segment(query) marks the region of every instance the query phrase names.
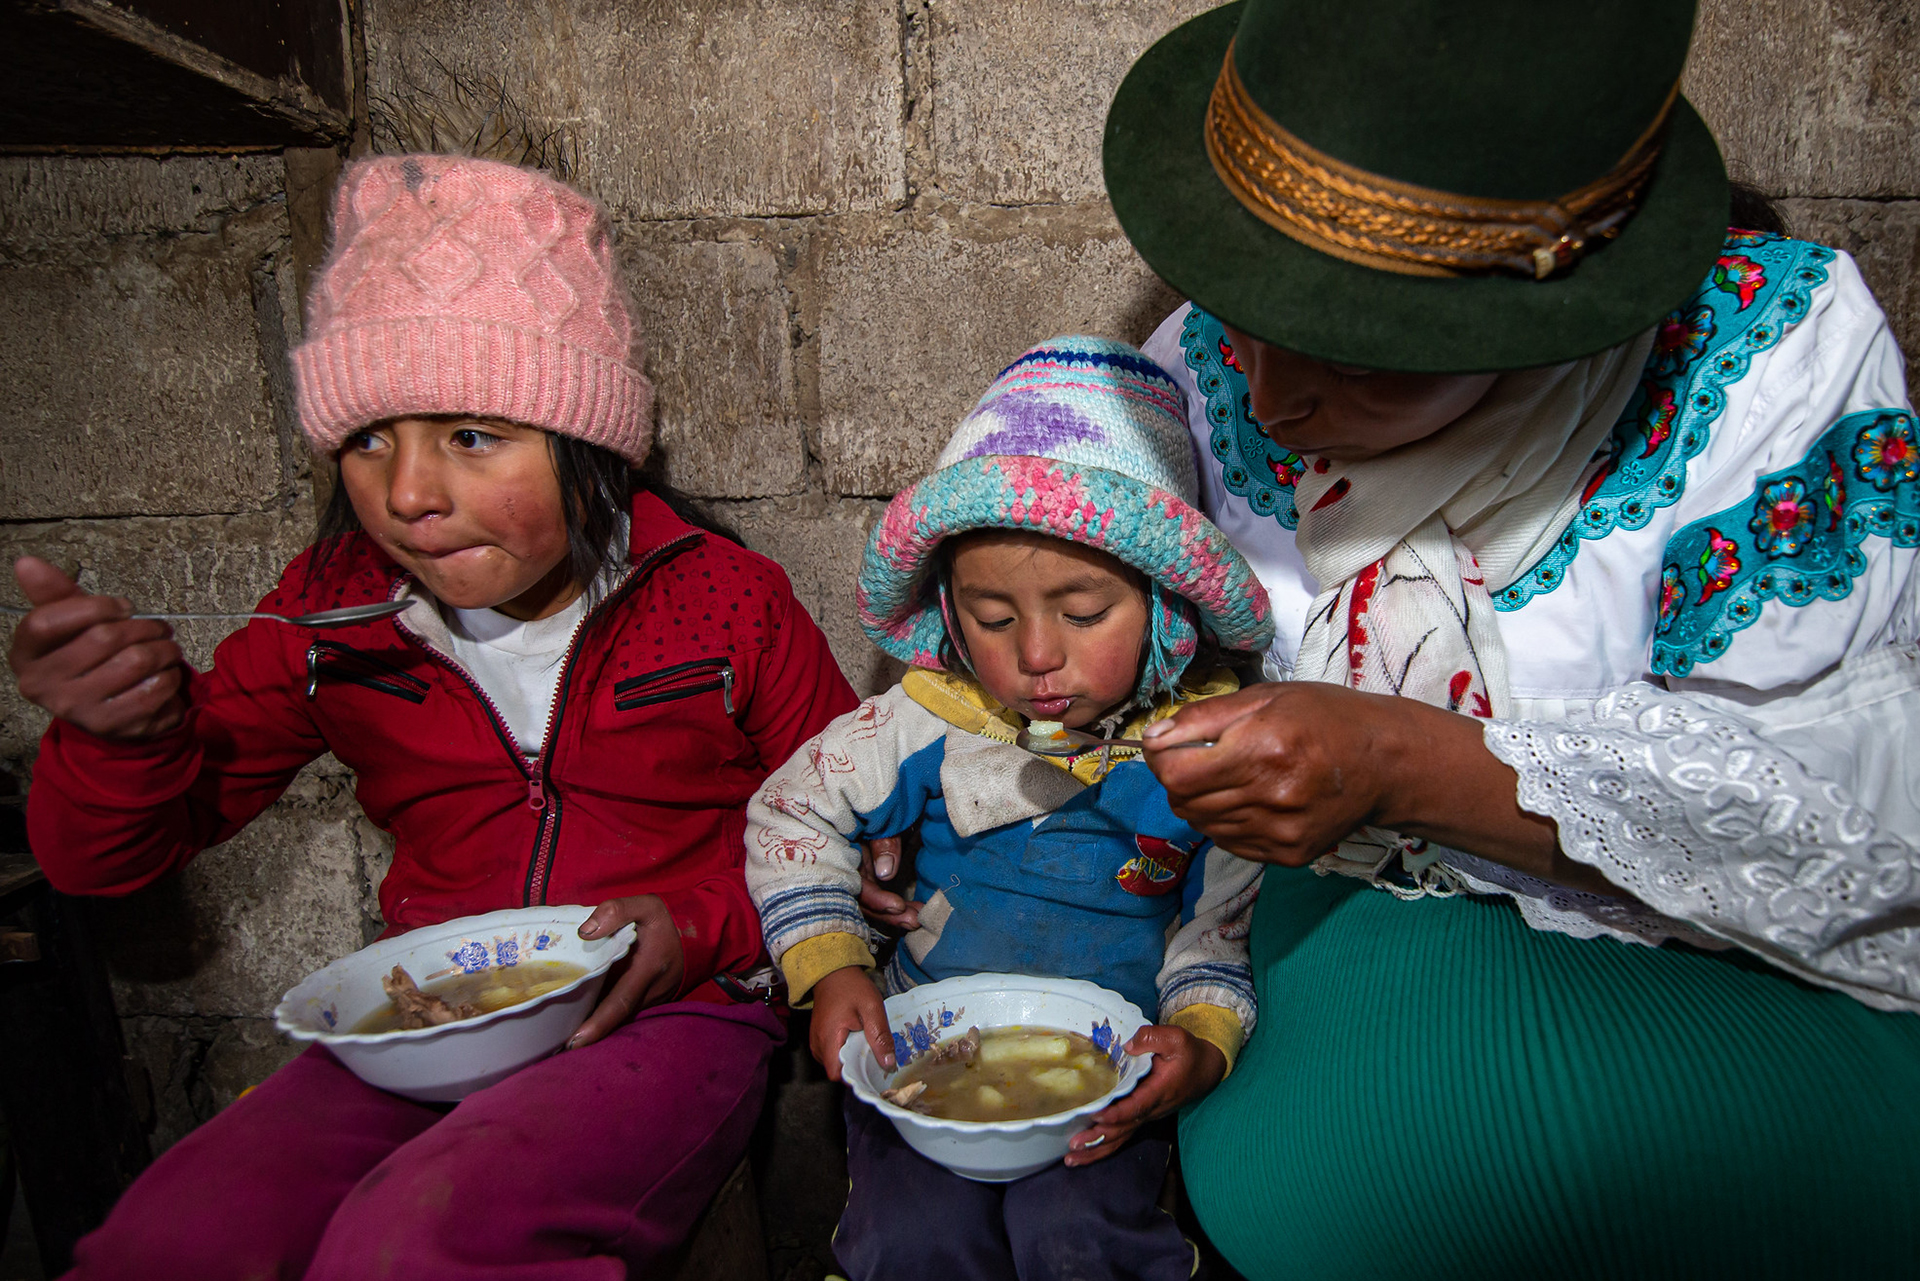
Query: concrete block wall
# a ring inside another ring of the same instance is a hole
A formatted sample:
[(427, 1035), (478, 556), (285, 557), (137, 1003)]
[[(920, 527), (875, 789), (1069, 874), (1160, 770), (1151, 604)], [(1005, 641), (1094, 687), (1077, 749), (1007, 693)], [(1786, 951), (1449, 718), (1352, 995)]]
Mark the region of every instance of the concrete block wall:
[[(1178, 301), (1130, 251), (1101, 195), (1099, 141), (1107, 99), (1133, 57), (1206, 0), (550, 0), (361, 0), (370, 95), (450, 71), (495, 76), (579, 155), (580, 180), (614, 212), (659, 391), (659, 470), (784, 564), (857, 688), (882, 688), (896, 673), (852, 623), (852, 579), (867, 533), (886, 496), (916, 476), (995, 371), (1031, 341), (1083, 329), (1140, 341)], [(0, 158), (0, 552), (37, 551), (154, 608), (245, 608), (311, 534), (314, 475), (288, 412), (285, 350), (299, 330), (304, 182), (295, 156)], [(281, 989), (378, 928), (371, 896), (388, 849), (353, 806), (350, 776), (329, 759), (315, 764), (266, 818), (176, 879), (104, 908), (130, 1044), (153, 1082), (156, 1146), (176, 1138), (287, 1057), (265, 1018)], [(1871, 0), (1706, 0), (1685, 88), (1719, 134), (1735, 172), (1784, 200), (1795, 229), (1856, 254), (1909, 352), (1920, 352), (1920, 29), (1908, 7)], [(779, 1070), (790, 1080), (765, 1135), (765, 1164), (829, 1187), (771, 1223), (778, 1276), (817, 1276), (835, 1202), (829, 1095), (799, 1050)], [(0, 765), (23, 787), (45, 718), (0, 682)], [(191, 659), (204, 665), (221, 629), (189, 623), (180, 632)]]

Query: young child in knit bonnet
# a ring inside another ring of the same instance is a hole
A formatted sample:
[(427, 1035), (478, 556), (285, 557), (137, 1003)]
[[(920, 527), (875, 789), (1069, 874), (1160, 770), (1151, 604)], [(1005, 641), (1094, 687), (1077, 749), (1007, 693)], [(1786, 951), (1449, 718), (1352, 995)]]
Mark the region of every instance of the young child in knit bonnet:
[(778, 566), (684, 520), (633, 476), (650, 449), (650, 394), (605, 215), (591, 200), (540, 173), (471, 158), (404, 154), (354, 164), (336, 197), (332, 245), (294, 362), (300, 423), (317, 454), (338, 459), (340, 481), (321, 542), (294, 562), (260, 609), (284, 615), (390, 599), (412, 602), (398, 617), (323, 632), (256, 620), (223, 641), (208, 673), (187, 668), (164, 623), (133, 620), (127, 600), (84, 594), (51, 564), (23, 559), (16, 572), (35, 609), (19, 626), (10, 656), (24, 694), (52, 712), (27, 810), (35, 849), (53, 884), (66, 893), (125, 894), (173, 872), (265, 811), (304, 765), (328, 751), (355, 772), (358, 801), (395, 844), (379, 900), (389, 933), (525, 904), (601, 904), (580, 930), (588, 938), (639, 925), (632, 960), (564, 1052), (468, 1096), (450, 1111), (374, 1090), (316, 1046), (162, 1155), (76, 1252), (77, 1277), (210, 1278), (615, 1277), (647, 1269), (677, 1242), (743, 1153), (782, 1024), (740, 981), (763, 964), (760, 930), (740, 874), (743, 807), (769, 770), (856, 701)]
[(1125, 344), (1075, 336), (1036, 346), (1001, 374), (956, 431), (927, 478), (895, 497), (873, 535), (859, 579), (860, 622), (874, 642), (915, 666), (900, 685), (837, 720), (770, 777), (749, 808), (747, 879), (794, 1004), (813, 1003), (812, 1051), (837, 1079), (842, 1042), (859, 1034), (888, 1070), (896, 1063), (860, 906), (858, 842), (918, 829), (919, 926), (904, 938), (882, 977), (889, 993), (958, 974), (1012, 972), (1092, 980), (1158, 1016), (1126, 1048), (1156, 1055), (1149, 1076), (1074, 1138), (1067, 1162), (1004, 1186), (972, 1182), (912, 1152), (878, 1111), (847, 1097), (851, 1191), (834, 1248), (855, 1281), (900, 1275), (901, 1260), (932, 1277), (1190, 1276), (1194, 1252), (1156, 1202), (1170, 1151), (1164, 1138), (1134, 1132), (1208, 1092), (1227, 1072), (1256, 1016), (1244, 938), (1260, 870), (1219, 849), (1176, 815), (1137, 751), (1109, 747), (1044, 757), (1016, 746), (1017, 733), (1042, 721), (1129, 739), (1182, 704), (1235, 690), (1236, 679), (1201, 656), (1263, 649), (1272, 638), (1266, 596), (1246, 562), (1193, 506), (1197, 482), (1181, 396), (1167, 373)]

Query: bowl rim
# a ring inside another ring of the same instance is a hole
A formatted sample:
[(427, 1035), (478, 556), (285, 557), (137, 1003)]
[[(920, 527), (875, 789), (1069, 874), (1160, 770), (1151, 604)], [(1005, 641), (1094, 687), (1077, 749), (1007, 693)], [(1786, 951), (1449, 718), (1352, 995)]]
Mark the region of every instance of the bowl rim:
[[(840, 1048), (841, 1079), (855, 1095), (893, 1120), (907, 1120), (929, 1129), (968, 1134), (1018, 1134), (1043, 1125), (1048, 1127), (1102, 1110), (1137, 1087), (1151, 1069), (1153, 1051), (1127, 1057), (1140, 1062), (1140, 1070), (1129, 1081), (1123, 1071), (1114, 1088), (1091, 1101), (1063, 1111), (1041, 1116), (1002, 1121), (967, 1121), (936, 1117), (903, 1108), (879, 1097), (852, 1068), (860, 1053), (869, 1053), (864, 1034), (849, 1035)], [(980, 972), (923, 984), (886, 998), (887, 1002), (930, 995), (979, 991), (997, 992), (1027, 990), (1077, 997), (1106, 1010), (1110, 1021), (1135, 1020), (1135, 1031), (1149, 1023), (1139, 1007), (1116, 992), (1086, 980), (1050, 978), (1039, 976)]]
[(395, 1030), (379, 1033), (358, 1033), (316, 1029), (293, 1021), (293, 1006), (308, 999), (303, 990), (323, 982), (327, 976), (374, 949), (427, 935), (428, 931), (447, 931), (454, 934), (479, 933), (495, 927), (548, 924), (577, 928), (595, 908), (583, 905), (554, 905), (529, 908), (513, 908), (451, 919), (384, 938), (332, 961), (302, 979), (285, 993), (273, 1012), (276, 1027), (292, 1039), (331, 1045), (370, 1045), (404, 1041), (425, 1041), (450, 1033), (475, 1029), (512, 1015), (523, 1014), (563, 996), (600, 977), (631, 950), (637, 939), (637, 927), (631, 921), (605, 940), (610, 945), (587, 971), (563, 986), (534, 998), (470, 1018), (424, 1028)]

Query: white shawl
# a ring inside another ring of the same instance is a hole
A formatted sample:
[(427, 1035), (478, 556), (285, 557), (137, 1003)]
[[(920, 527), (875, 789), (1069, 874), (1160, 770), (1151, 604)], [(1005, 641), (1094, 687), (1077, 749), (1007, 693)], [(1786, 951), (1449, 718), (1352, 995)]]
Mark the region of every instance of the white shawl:
[[(1504, 589), (1546, 553), (1577, 513), (1583, 485), (1604, 460), (1602, 449), (1639, 380), (1654, 338), (1650, 331), (1631, 342), (1567, 364), (1504, 374), (1474, 408), (1435, 435), (1357, 463), (1319, 461), (1297, 484), (1298, 548), (1322, 589), (1311, 609), (1293, 677), (1400, 695), (1483, 718), (1507, 718), (1511, 712), (1505, 651), (1493, 619), (1492, 593)], [(1433, 860), (1418, 857), (1423, 844), (1369, 827), (1320, 861), (1328, 869), (1369, 876), (1397, 851), (1416, 874)]]

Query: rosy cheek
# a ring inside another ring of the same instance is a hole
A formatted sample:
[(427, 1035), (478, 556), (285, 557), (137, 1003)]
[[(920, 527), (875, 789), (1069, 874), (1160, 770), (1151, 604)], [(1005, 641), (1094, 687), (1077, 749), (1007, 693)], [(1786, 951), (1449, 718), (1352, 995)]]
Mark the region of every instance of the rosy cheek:
[(1014, 648), (1004, 634), (976, 633), (969, 638), (968, 655), (976, 675), (992, 689), (1011, 692), (1020, 682), (1018, 658)]
[(1114, 629), (1112, 634), (1099, 636), (1085, 651), (1086, 668), (1091, 678), (1089, 683), (1106, 701), (1115, 701), (1126, 696), (1133, 688), (1144, 642), (1143, 635), (1128, 635), (1124, 630)]

